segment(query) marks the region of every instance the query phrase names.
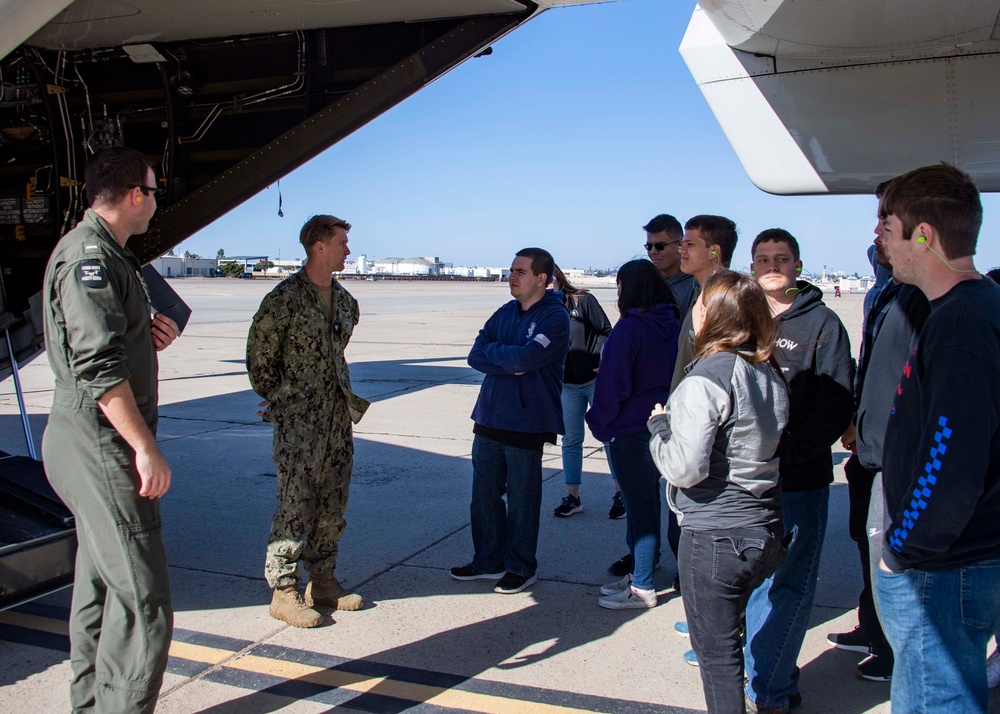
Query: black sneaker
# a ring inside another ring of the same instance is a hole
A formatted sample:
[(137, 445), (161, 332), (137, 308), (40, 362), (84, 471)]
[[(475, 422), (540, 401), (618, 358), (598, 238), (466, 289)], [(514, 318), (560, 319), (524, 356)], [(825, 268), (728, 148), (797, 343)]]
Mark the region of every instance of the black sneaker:
[(679, 574), (674, 578), (671, 588), (679, 594), (681, 594), (681, 584)]
[(826, 637), (829, 643), (840, 649), (868, 654), (871, 646), (870, 638), (860, 627), (856, 627), (851, 632), (843, 633), (831, 633)]
[(579, 497), (569, 494), (562, 499), (561, 505), (554, 509), (554, 515), (558, 517), (569, 517), (574, 514), (583, 512), (582, 502)]
[(894, 662), (894, 658), (890, 656), (886, 656), (870, 655), (859, 663), (857, 670), (857, 675), (861, 678), (871, 681), (886, 682), (891, 681)]
[(494, 588), (494, 591), (501, 594), (512, 594), (520, 592), (536, 582), (536, 576), (521, 576), (507, 571)]
[(475, 568), (471, 563), (464, 566), (456, 567), (451, 568), (450, 573), (452, 578), (460, 581), (483, 580), (498, 580), (504, 577), (504, 572), (494, 573), (484, 573)]
[(627, 554), (609, 566), (607, 570), (609, 574), (618, 577), (623, 577), (632, 572), (633, 564), (633, 559), (631, 554)]
[(613, 502), (608, 514), (609, 519), (620, 519), (626, 517), (626, 511), (624, 502), (620, 492), (616, 492), (613, 498)]

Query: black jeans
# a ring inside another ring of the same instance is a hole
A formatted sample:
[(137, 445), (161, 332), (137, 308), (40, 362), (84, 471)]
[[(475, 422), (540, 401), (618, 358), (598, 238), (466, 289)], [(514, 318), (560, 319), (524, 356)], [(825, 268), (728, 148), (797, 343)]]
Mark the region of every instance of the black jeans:
[(723, 714), (744, 714), (742, 627), (746, 605), (751, 593), (776, 569), (784, 553), (781, 533), (761, 528), (738, 528), (702, 531), (693, 531), (682, 527), (679, 551), (680, 576), (684, 594), (683, 603), (693, 648), (697, 656), (708, 712)]
[(863, 578), (863, 588), (859, 596), (858, 615), (859, 626), (869, 638), (872, 653), (881, 656), (891, 656), (892, 652), (883, 631), (878, 617), (873, 598), (871, 575), (872, 571), (869, 554), (869, 544), (866, 524), (872, 492), (872, 485), (876, 472), (869, 470), (862, 465), (856, 455), (852, 455), (844, 466), (849, 488), (849, 518), (848, 525), (850, 537), (857, 544)]

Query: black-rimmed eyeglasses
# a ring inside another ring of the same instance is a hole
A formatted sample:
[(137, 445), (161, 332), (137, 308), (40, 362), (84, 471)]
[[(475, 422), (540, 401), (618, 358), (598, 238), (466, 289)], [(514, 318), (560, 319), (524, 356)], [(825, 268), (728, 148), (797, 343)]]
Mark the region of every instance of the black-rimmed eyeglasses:
[(651, 251), (655, 249), (657, 251), (661, 251), (665, 250), (667, 246), (678, 244), (681, 241), (677, 240), (678, 241), (664, 242), (648, 243), (648, 242), (644, 244), (646, 251)]
[(141, 185), (134, 185), (129, 188), (139, 188), (145, 197), (146, 196), (153, 195), (158, 197), (164, 194), (164, 189), (157, 187), (152, 187)]

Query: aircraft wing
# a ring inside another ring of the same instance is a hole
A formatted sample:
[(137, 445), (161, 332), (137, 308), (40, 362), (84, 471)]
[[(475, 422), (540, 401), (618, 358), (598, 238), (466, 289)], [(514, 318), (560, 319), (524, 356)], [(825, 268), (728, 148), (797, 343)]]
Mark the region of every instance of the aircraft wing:
[(1000, 0), (775, 0), (699, 0), (681, 45), (682, 56), (754, 185), (774, 194), (871, 193), (879, 182), (922, 165), (948, 160), (969, 172), (983, 191), (1000, 191), (1000, 28)]

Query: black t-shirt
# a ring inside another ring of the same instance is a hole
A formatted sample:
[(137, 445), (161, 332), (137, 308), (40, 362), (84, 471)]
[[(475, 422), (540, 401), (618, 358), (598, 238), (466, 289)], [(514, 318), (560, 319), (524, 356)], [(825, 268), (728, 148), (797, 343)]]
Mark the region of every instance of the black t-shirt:
[(507, 446), (524, 449), (535, 450), (541, 450), (545, 443), (556, 444), (556, 434), (549, 432), (534, 433), (530, 432), (520, 432), (490, 427), (474, 422), (474, 433)]
[(890, 412), (883, 455), (886, 518), (884, 560), (891, 569), (945, 570), (1000, 557), (1000, 287), (986, 278), (962, 281), (943, 296), (931, 302), (931, 311), (904, 367)]

